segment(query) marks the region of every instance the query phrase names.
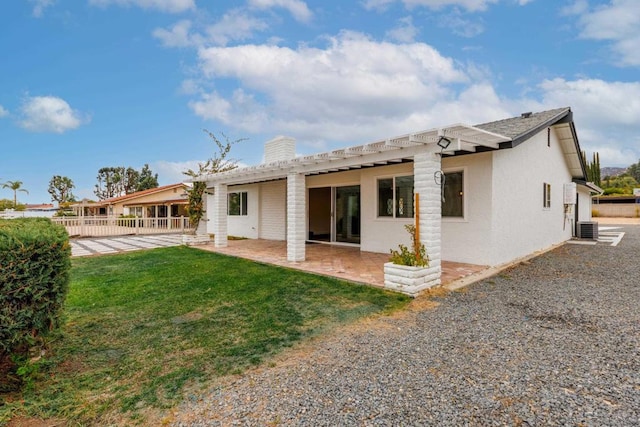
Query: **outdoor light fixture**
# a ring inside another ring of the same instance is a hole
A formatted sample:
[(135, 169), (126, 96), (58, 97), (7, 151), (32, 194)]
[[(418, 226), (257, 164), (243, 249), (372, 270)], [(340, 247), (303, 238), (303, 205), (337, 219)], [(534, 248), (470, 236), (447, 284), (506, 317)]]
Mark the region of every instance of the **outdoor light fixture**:
[(437, 145), (441, 147), (443, 150), (447, 148), (451, 144), (451, 140), (443, 136), (440, 136), (439, 141), (438, 139)]

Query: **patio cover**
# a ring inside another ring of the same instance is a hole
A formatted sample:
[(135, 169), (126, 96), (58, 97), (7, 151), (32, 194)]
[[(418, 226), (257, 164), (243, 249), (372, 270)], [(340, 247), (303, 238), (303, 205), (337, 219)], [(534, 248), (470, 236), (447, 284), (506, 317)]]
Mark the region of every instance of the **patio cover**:
[(452, 141), (448, 148), (442, 150), (444, 155), (452, 155), (456, 152), (462, 151), (473, 152), (479, 147), (486, 149), (498, 149), (500, 143), (511, 141), (511, 138), (464, 124), (455, 124), (441, 128), (436, 128), (420, 132), (408, 134), (374, 142), (316, 154), (298, 157), (290, 160), (263, 164), (236, 169), (222, 173), (200, 176), (192, 181), (205, 181), (210, 184), (223, 183), (230, 185), (234, 185), (267, 181), (284, 178), (290, 173), (302, 173), (309, 175), (396, 163), (413, 158), (414, 155), (423, 151), (425, 146), (429, 144), (436, 144), (441, 137), (445, 137)]

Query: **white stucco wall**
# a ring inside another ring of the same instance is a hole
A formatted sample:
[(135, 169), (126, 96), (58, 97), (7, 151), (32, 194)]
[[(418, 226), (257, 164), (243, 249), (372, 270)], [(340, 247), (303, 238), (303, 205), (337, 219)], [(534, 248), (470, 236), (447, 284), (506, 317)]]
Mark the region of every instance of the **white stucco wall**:
[(259, 238), (273, 240), (286, 240), (286, 180), (271, 182), (259, 184), (260, 192)]
[[(537, 135), (512, 149), (493, 152), (493, 209), (490, 265), (499, 265), (552, 246), (570, 239), (572, 234), (571, 222), (565, 220), (564, 201), (564, 184), (572, 182), (572, 178), (567, 168), (563, 153), (556, 137), (555, 132), (551, 132), (550, 146), (547, 145), (547, 132), (546, 128)], [(543, 183), (551, 183), (551, 208), (543, 208)], [(569, 218), (574, 218), (572, 213)]]
[(588, 188), (580, 186), (577, 186), (578, 192), (578, 221), (592, 221), (592, 207), (591, 203), (592, 201), (591, 194)]
[(414, 175), (413, 163), (404, 163), (402, 164), (372, 168), (362, 170), (361, 188), (362, 208), (362, 227), (361, 250), (366, 251), (384, 253), (390, 253), (391, 249), (397, 250), (400, 243), (409, 246), (411, 242), (410, 236), (403, 226), (414, 223), (414, 218), (398, 218), (378, 217), (377, 196), (377, 179), (382, 178), (388, 178), (400, 176)]
[(228, 193), (241, 192), (247, 192), (247, 215), (228, 215), (227, 222), (228, 232), (229, 236), (244, 237), (254, 239), (259, 238), (259, 232), (258, 228), (259, 222), (259, 185), (254, 184), (250, 185), (228, 186)]
[(306, 179), (307, 188), (322, 187), (336, 187), (354, 185), (360, 185), (361, 207), (361, 240), (360, 247), (362, 251), (388, 253), (392, 249), (396, 249), (400, 243), (410, 245), (409, 235), (404, 228), (404, 224), (412, 224), (414, 219), (377, 218), (377, 179), (399, 176), (413, 175), (413, 162), (401, 164), (360, 169), (329, 174), (310, 176)]
[(492, 194), (493, 189), (492, 182), (493, 156), (492, 152), (488, 152), (452, 157), (444, 157), (442, 164), (442, 169), (444, 173), (450, 172), (463, 171), (464, 189), (464, 218), (442, 217), (442, 260), (483, 265), (491, 265), (491, 249), (488, 244), (491, 240), (493, 203)]

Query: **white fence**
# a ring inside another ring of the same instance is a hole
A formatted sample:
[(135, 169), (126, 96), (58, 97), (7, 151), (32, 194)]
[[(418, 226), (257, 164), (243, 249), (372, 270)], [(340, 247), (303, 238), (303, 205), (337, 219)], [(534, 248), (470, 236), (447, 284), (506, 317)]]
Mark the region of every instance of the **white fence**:
[(185, 233), (192, 230), (188, 217), (144, 218), (126, 218), (99, 216), (84, 216), (82, 217), (54, 217), (50, 219), (54, 222), (63, 225), (66, 229), (70, 236), (88, 237), (142, 234)]

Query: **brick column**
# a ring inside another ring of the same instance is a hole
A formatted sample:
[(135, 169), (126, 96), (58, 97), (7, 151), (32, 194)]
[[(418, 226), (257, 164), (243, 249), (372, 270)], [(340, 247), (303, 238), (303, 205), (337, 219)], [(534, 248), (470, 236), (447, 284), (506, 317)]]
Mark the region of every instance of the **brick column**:
[[(441, 158), (438, 152), (438, 147), (434, 145), (429, 147), (429, 151), (424, 153), (419, 154), (414, 157), (414, 180), (415, 192), (420, 195), (419, 215), (420, 235), (420, 242), (425, 245), (427, 254), (430, 260), (429, 267), (434, 269), (440, 277), (441, 271), (441, 186), (434, 181), (434, 173), (441, 170)], [(437, 285), (440, 283), (439, 277)]]
[(306, 206), (306, 177), (302, 174), (292, 173), (287, 176), (287, 257), (288, 261), (305, 261), (305, 244), (306, 216), (305, 212)]
[(214, 187), (214, 212), (208, 215), (213, 222), (214, 241), (215, 247), (226, 247), (227, 245), (227, 184), (216, 184)]

